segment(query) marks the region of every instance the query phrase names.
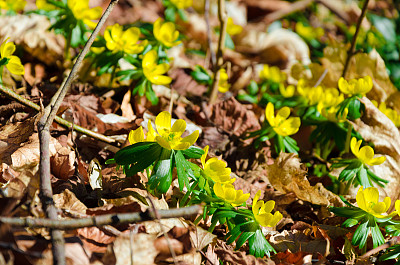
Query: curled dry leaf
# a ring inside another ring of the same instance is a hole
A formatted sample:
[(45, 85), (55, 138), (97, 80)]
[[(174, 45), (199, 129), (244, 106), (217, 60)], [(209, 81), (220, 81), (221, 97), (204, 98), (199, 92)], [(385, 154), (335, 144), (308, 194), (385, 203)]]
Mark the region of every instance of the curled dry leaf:
[(360, 133), (364, 140), (374, 144), (374, 150), (377, 155), (386, 155), (386, 161), (380, 165), (369, 167), (376, 175), (389, 181), (383, 191), (382, 188), (380, 194), (382, 197), (389, 196), (394, 201), (400, 198), (399, 192), (400, 188), (400, 135), (399, 131), (391, 120), (372, 104), (370, 100), (365, 97), (361, 99), (365, 106), (365, 112), (361, 119), (357, 119), (353, 124), (355, 130)]
[(157, 260), (162, 260), (166, 258), (171, 257), (171, 253), (169, 247), (170, 244), (176, 255), (182, 255), (190, 252), (193, 248), (190, 237), (190, 231), (188, 228), (178, 227), (173, 227), (168, 233), (168, 241), (164, 235), (162, 235), (155, 240), (154, 244), (159, 253), (157, 256)]
[(107, 245), (115, 241), (115, 236), (110, 234), (104, 230), (100, 228), (96, 227), (85, 227), (83, 228), (77, 229), (77, 234), (79, 235), (83, 242), (86, 248), (87, 248), (91, 251), (96, 252), (106, 253)]
[(79, 214), (86, 214), (87, 207), (78, 199), (77, 198), (74, 193), (67, 189), (62, 193), (53, 195), (53, 199), (55, 204), (57, 208), (62, 209), (68, 212)]
[(48, 31), (50, 24), (46, 17), (36, 14), (22, 15), (18, 14), (14, 16), (4, 16), (0, 17), (0, 37), (4, 40), (7, 36), (12, 41), (20, 45), (32, 56), (37, 58), (48, 65), (52, 65), (61, 60), (63, 56), (64, 45), (65, 41), (61, 35), (55, 35), (53, 31)]
[(272, 186), (280, 192), (288, 193), (293, 192), (299, 199), (310, 202), (313, 204), (329, 206), (328, 205), (339, 207), (345, 206), (338, 196), (327, 190), (319, 183), (312, 187), (306, 177), (307, 172), (304, 165), (300, 161), (299, 157), (295, 154), (281, 153), (272, 165), (266, 165), (265, 168), (267, 172), (267, 177)]
[(225, 263), (233, 264), (250, 265), (275, 265), (274, 261), (268, 258), (260, 259), (262, 258), (257, 258), (251, 255), (246, 255), (246, 251), (234, 251), (229, 249), (225, 249), (219, 248), (214, 250), (216, 251), (215, 252), (221, 260)]

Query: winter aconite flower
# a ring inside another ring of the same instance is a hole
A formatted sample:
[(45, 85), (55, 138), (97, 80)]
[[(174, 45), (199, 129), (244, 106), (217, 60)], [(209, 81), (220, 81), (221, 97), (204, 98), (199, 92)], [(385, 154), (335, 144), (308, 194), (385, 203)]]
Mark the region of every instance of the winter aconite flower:
[(186, 122), (181, 119), (176, 120), (171, 128), (171, 116), (169, 112), (164, 111), (157, 115), (155, 122), (158, 135), (155, 136), (156, 142), (164, 148), (171, 150), (171, 149), (176, 150), (186, 150), (195, 143), (199, 135), (198, 129), (188, 136), (181, 138), (182, 134), (185, 132), (186, 126)]
[(279, 211), (277, 211), (273, 214), (271, 214), (271, 212), (274, 208), (275, 204), (275, 201), (271, 200), (265, 203), (262, 200), (258, 201), (261, 195), (261, 191), (258, 191), (255, 196), (253, 200), (252, 209), (252, 211), (256, 220), (261, 226), (266, 227), (274, 227), (281, 220), (283, 216), (282, 215)]
[(376, 187), (370, 187), (365, 189), (361, 186), (358, 191), (356, 196), (356, 200), (358, 205), (358, 207), (367, 212), (378, 218), (383, 218), (388, 216), (386, 215), (382, 215), (382, 213), (386, 213), (386, 212), (389, 208), (391, 204), (391, 200), (390, 197), (385, 197), (383, 202), (379, 202), (379, 193)]
[(23, 66), (20, 60), (17, 56), (12, 55), (14, 52), (16, 48), (15, 44), (12, 42), (7, 42), (8, 38), (1, 44), (0, 49), (1, 58), (0, 61), (0, 66), (4, 66), (5, 65), (8, 70), (13, 74), (18, 75), (23, 75), (25, 71)]
[(260, 71), (259, 75), (262, 80), (270, 80), (276, 83), (280, 83), (286, 80), (286, 74), (279, 69), (278, 67), (274, 66), (271, 67), (267, 65), (263, 65), (263, 69)]
[(314, 39), (318, 39), (325, 34), (323, 29), (319, 27), (317, 28), (304, 25), (302, 22), (297, 22), (295, 27), (296, 31), (300, 36), (306, 40), (310, 41)]
[(295, 87), (292, 85), (288, 85), (290, 86), (285, 87), (285, 85), (281, 83), (279, 86), (279, 90), (282, 96), (286, 98), (289, 98), (294, 96), (295, 91)]
[(387, 107), (385, 102), (381, 102), (378, 107), (378, 103), (374, 100), (371, 100), (372, 103), (384, 114), (394, 123), (396, 127), (400, 127), (400, 116), (396, 110), (392, 109)]
[(209, 149), (209, 148), (208, 144), (204, 149), (204, 153), (201, 158), (201, 162), (203, 167), (203, 171), (205, 175), (211, 178), (214, 182), (225, 183), (233, 183), (235, 180), (235, 178), (231, 179), (230, 174), (231, 174), (231, 170), (228, 166), (227, 168), (227, 163), (215, 157), (211, 158), (206, 161), (207, 154)]
[(379, 165), (383, 163), (386, 159), (386, 157), (382, 156), (374, 158), (374, 152), (373, 148), (369, 146), (365, 146), (360, 149), (361, 144), (363, 140), (358, 140), (354, 137), (353, 137), (350, 144), (351, 150), (354, 155), (364, 164), (371, 165), (371, 166), (375, 165)]
[(226, 183), (222, 183), (218, 182), (216, 183), (215, 183), (213, 188), (215, 195), (224, 200), (228, 202), (233, 206), (238, 206), (246, 202), (250, 195), (249, 193), (244, 194), (242, 190), (236, 190), (232, 184)]
[(342, 113), (338, 115), (339, 106), (335, 107), (333, 107), (318, 109), (318, 111), (328, 120), (335, 123), (341, 123), (345, 121), (346, 121), (347, 116), (348, 112), (348, 108), (345, 108), (343, 112)]
[(151, 122), (149, 119), (148, 124), (148, 132), (146, 136), (146, 139), (143, 131), (143, 127), (141, 126), (137, 129), (136, 130), (132, 130), (129, 134), (128, 139), (131, 145), (139, 142), (149, 141), (150, 142), (156, 141), (155, 140), (157, 134), (153, 128), (151, 124)]
[(175, 24), (171, 22), (163, 22), (161, 18), (158, 18), (154, 23), (153, 28), (153, 32), (156, 39), (165, 46), (168, 47), (172, 47), (177, 45), (181, 43), (182, 42), (178, 40), (179, 36), (179, 32), (175, 29)]
[(47, 0), (36, 0), (36, 5), (38, 9), (47, 11), (54, 10), (56, 7), (53, 5), (47, 2)]
[(294, 117), (288, 118), (290, 114), (290, 110), (289, 107), (284, 107), (279, 110), (276, 116), (274, 114), (274, 105), (270, 102), (269, 102), (266, 108), (266, 117), (270, 125), (276, 133), (282, 136), (287, 136), (295, 134), (299, 129), (300, 125), (300, 118), (298, 117)]
[(243, 27), (239, 25), (236, 25), (231, 17), (230, 16), (227, 20), (227, 33), (232, 36), (235, 35), (242, 33)]
[(220, 69), (219, 71), (220, 77), (218, 85), (218, 91), (222, 93), (227, 93), (225, 92), (229, 91), (230, 86), (228, 82), (228, 74), (227, 74), (225, 69)]
[(122, 26), (117, 23), (112, 26), (108, 26), (104, 34), (104, 37), (106, 41), (106, 45), (108, 49), (115, 52), (122, 51), (126, 53), (132, 54), (136, 54), (142, 52), (144, 48), (148, 41), (144, 41), (139, 44), (139, 38), (141, 33), (139, 28), (132, 27), (124, 31)]
[(0, 9), (5, 10), (11, 10), (15, 12), (23, 11), (26, 4), (26, 0), (0, 0)]
[(178, 9), (185, 9), (192, 6), (193, 1), (191, 0), (170, 0), (172, 4), (173, 3)]
[(365, 76), (365, 77), (357, 79), (352, 79), (349, 81), (345, 80), (342, 76), (338, 82), (338, 86), (341, 92), (348, 95), (352, 95), (359, 94), (364, 95), (369, 92), (372, 88), (373, 84), (372, 80), (370, 76)]
[(89, 5), (89, 0), (67, 0), (67, 4), (69, 8), (72, 12), (74, 16), (77, 20), (81, 20), (87, 25), (91, 28), (93, 28), (96, 26), (96, 22), (91, 21), (99, 19), (102, 14), (102, 8), (100, 7), (90, 8)]
[(172, 78), (167, 76), (162, 75), (164, 74), (169, 70), (169, 66), (167, 63), (157, 64), (158, 58), (157, 53), (155, 50), (151, 50), (144, 55), (142, 63), (143, 73), (148, 80), (152, 83), (158, 85), (166, 85), (172, 82)]

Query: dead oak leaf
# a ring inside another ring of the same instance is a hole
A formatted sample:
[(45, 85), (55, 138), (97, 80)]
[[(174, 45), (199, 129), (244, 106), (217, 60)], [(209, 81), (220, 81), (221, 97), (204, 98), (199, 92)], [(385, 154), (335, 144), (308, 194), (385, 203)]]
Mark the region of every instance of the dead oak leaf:
[(246, 255), (246, 252), (242, 251), (235, 251), (227, 249), (215, 249), (215, 252), (221, 260), (225, 263), (233, 264), (250, 265), (275, 265), (274, 261), (268, 258), (265, 259), (257, 258), (251, 255)]

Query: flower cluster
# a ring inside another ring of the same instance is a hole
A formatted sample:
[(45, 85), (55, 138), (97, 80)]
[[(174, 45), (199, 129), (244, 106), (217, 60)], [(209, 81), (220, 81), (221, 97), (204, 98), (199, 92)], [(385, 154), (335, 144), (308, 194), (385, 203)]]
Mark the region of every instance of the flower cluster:
[(0, 0), (0, 9), (14, 12), (18, 12), (23, 11), (27, 2), (25, 1), (27, 0)]
[(267, 65), (263, 65), (263, 69), (260, 71), (259, 75), (261, 80), (269, 80), (275, 83), (280, 83), (284, 82), (287, 78), (286, 74), (279, 69), (278, 67), (274, 66), (271, 67)]
[(349, 81), (345, 80), (342, 76), (338, 82), (338, 86), (341, 92), (345, 94), (350, 96), (354, 95), (359, 94), (363, 96), (371, 90), (373, 86), (372, 80), (370, 76), (365, 76), (365, 77), (357, 79), (352, 79)]
[(113, 25), (108, 27), (107, 27), (104, 34), (104, 38), (106, 42), (106, 47), (110, 50), (114, 52), (118, 52), (119, 51), (124, 52), (130, 54), (137, 54), (142, 52), (147, 44), (147, 40), (139, 41), (141, 33), (139, 28), (132, 27), (124, 31), (122, 26), (117, 23)]
[(265, 111), (266, 118), (269, 124), (273, 129), (276, 133), (282, 136), (289, 136), (294, 134), (299, 130), (300, 124), (301, 122), (299, 117), (290, 117), (289, 119), (290, 114), (290, 110), (288, 107), (284, 107), (278, 111), (277, 115), (275, 117), (274, 110), (274, 106), (272, 103), (268, 103), (268, 104)]
[(396, 127), (400, 127), (400, 117), (399, 113), (395, 110), (387, 107), (385, 102), (381, 102), (378, 106), (378, 104), (376, 101), (372, 100), (371, 102), (384, 114), (394, 123)]

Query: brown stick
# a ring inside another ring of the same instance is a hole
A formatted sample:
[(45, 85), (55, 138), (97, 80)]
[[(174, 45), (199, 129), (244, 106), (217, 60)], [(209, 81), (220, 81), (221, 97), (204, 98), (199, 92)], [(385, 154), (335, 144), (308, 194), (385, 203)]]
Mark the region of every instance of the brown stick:
[[(50, 135), (50, 127), (56, 116), (56, 114), (66, 94), (75, 78), (84, 58), (88, 52), (92, 44), (118, 0), (112, 0), (103, 14), (80, 54), (78, 56), (76, 61), (69, 74), (51, 100), (50, 104), (41, 112), (41, 117), (37, 125), (39, 135), (40, 147), (40, 160), (39, 164), (40, 180), (40, 197), (44, 211), (49, 219), (56, 220), (58, 217), (57, 210), (54, 204), (51, 182), (50, 165), (50, 153), (49, 149)], [(63, 235), (57, 226), (50, 229), (52, 245), (53, 264), (66, 264), (65, 256), (64, 241)]]
[[(73, 129), (78, 132), (86, 135), (106, 143), (113, 144), (117, 144), (117, 143), (114, 139), (98, 133), (92, 131), (82, 127), (78, 125), (72, 124), (72, 123), (65, 120), (58, 116), (55, 117), (55, 122), (67, 128), (71, 128), (73, 125)], [(10, 98), (15, 100), (22, 104), (31, 108), (37, 111), (40, 111), (40, 106), (16, 93), (12, 90), (8, 88), (1, 86), (0, 87), (0, 91), (6, 95)]]
[(207, 39), (208, 47), (211, 59), (211, 68), (214, 72), (214, 68), (216, 67), (216, 55), (213, 49), (212, 44), (212, 39), (211, 28), (209, 19), (210, 5), (210, 0), (205, 0), (204, 7), (204, 16), (206, 24), (207, 34)]
[(400, 236), (395, 236), (397, 237), (394, 237), (388, 241), (386, 243), (375, 248), (370, 250), (360, 257), (358, 258), (362, 259), (366, 259), (371, 256), (381, 251), (382, 250), (386, 249), (392, 246), (400, 243)]
[[(8, 217), (0, 217), (0, 223), (3, 223), (15, 226), (34, 228), (45, 228), (63, 230), (71, 230), (85, 227), (111, 225), (126, 223), (133, 223), (157, 219), (156, 214), (153, 210), (148, 210), (146, 212), (134, 213), (109, 214), (77, 219), (52, 220), (45, 218), (30, 218)], [(159, 218), (161, 219), (181, 217), (187, 217), (198, 214), (201, 210), (201, 205), (193, 205), (195, 206), (165, 210), (158, 210)]]
[(263, 20), (268, 24), (280, 19), (294, 12), (296, 12), (304, 9), (308, 7), (314, 0), (301, 0), (303, 1), (298, 1), (292, 4), (286, 8), (281, 9), (271, 13), (266, 16), (265, 16)]
[(356, 30), (351, 43), (351, 46), (347, 54), (347, 57), (345, 62), (344, 67), (342, 74), (342, 76), (344, 79), (350, 62), (351, 57), (355, 54), (355, 50), (356, 42), (361, 26), (362, 20), (364, 19), (367, 9), (369, 1), (370, 0), (365, 0), (364, 3), (360, 17), (358, 19), (356, 27)]
[(348, 14), (342, 10), (338, 8), (333, 4), (336, 0), (317, 0), (317, 2), (323, 5), (327, 8), (338, 17), (344, 21), (345, 23), (349, 24), (350, 20), (350, 18)]
[(216, 56), (216, 66), (213, 70), (214, 75), (210, 97), (210, 104), (214, 104), (216, 101), (218, 93), (218, 88), (220, 77), (220, 70), (223, 64), (223, 52), (225, 48), (225, 43), (227, 27), (227, 15), (225, 9), (225, 0), (218, 0), (218, 17), (220, 24), (220, 34), (218, 42), (218, 48)]

